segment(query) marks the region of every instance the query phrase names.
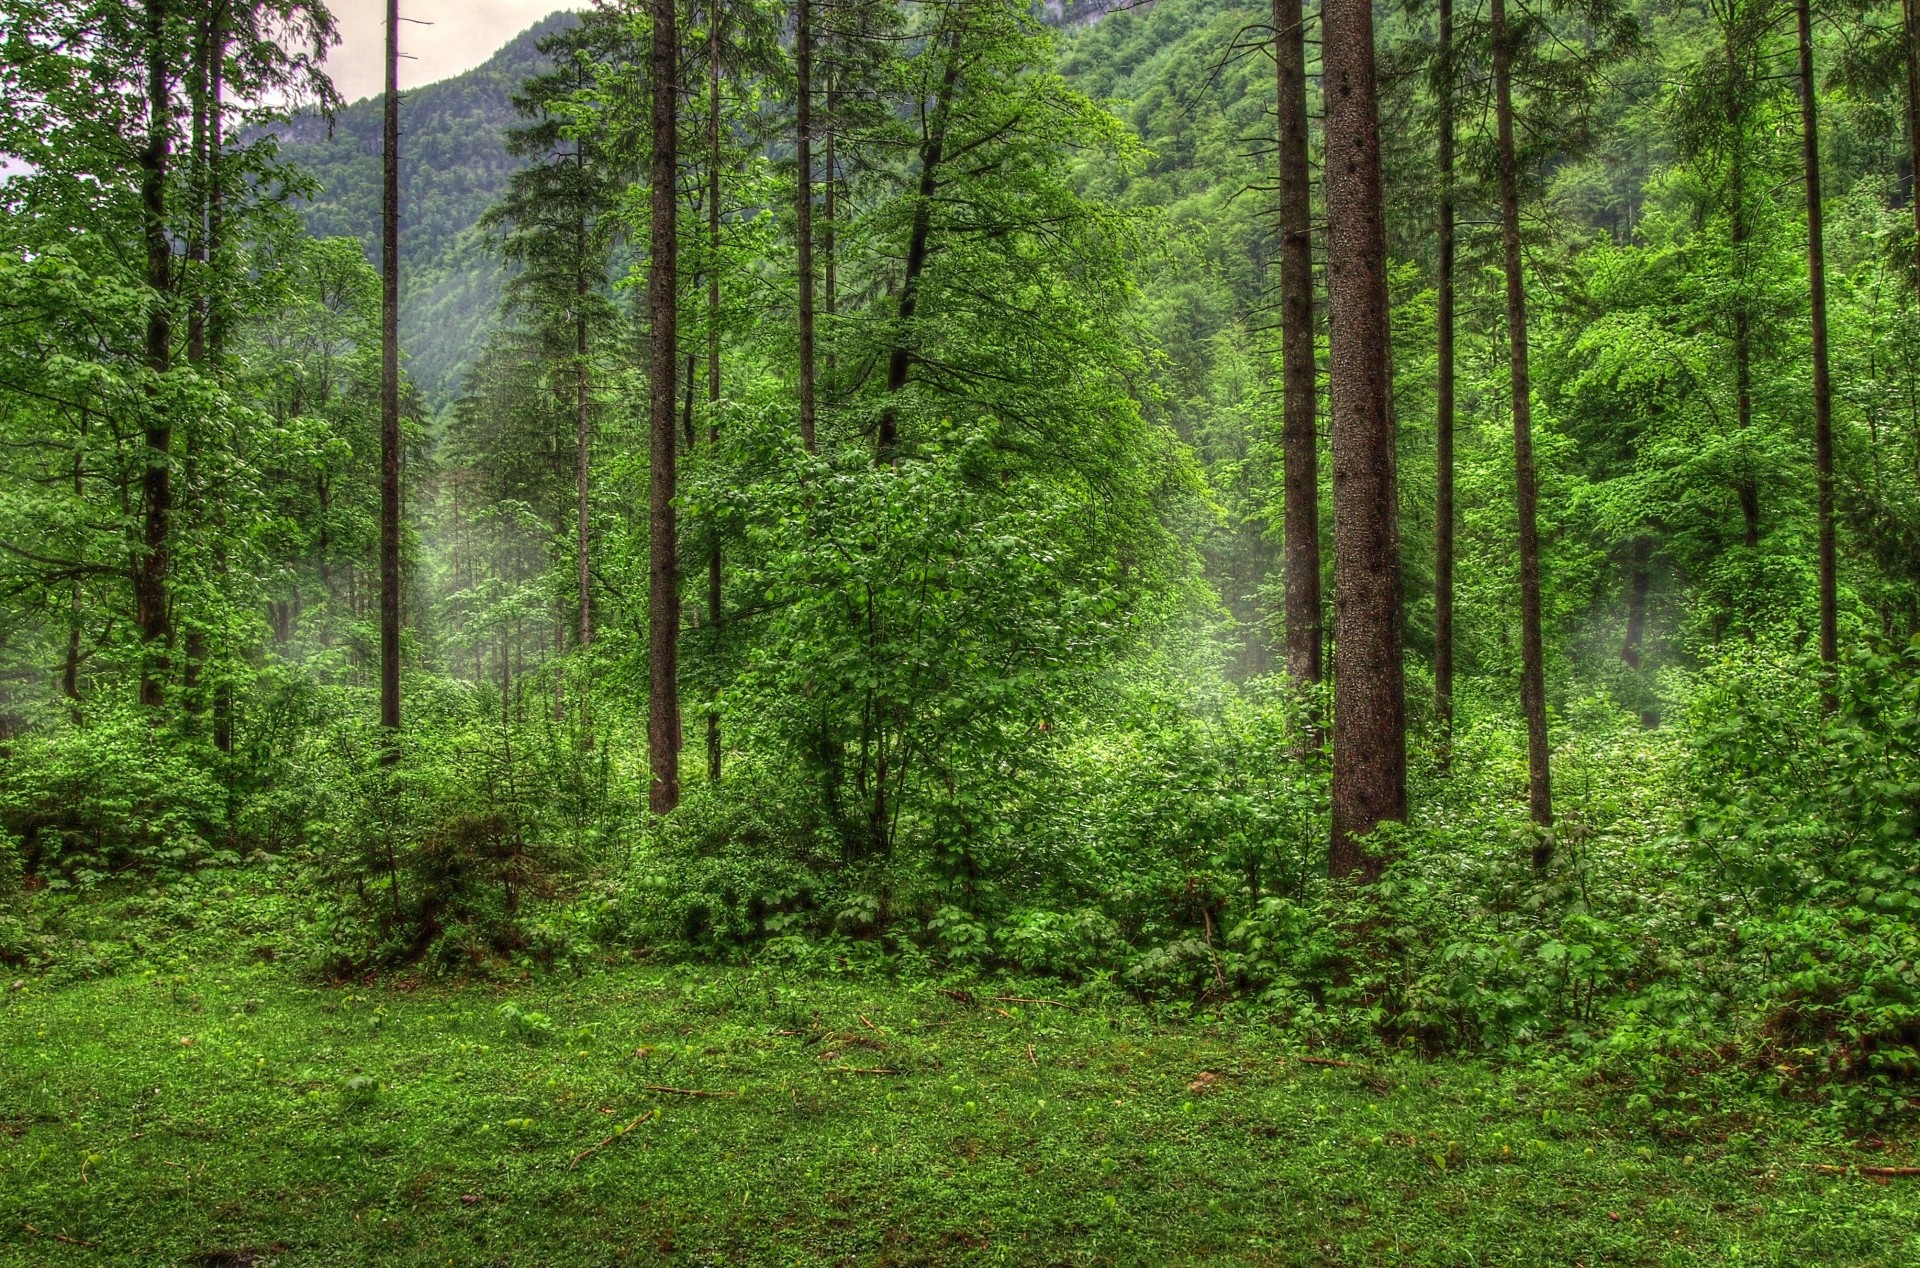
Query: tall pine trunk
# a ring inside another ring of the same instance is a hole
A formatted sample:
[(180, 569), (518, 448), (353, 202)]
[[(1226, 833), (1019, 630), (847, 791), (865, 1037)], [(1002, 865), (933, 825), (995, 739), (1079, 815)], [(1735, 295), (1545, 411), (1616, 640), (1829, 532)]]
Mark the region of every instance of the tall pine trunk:
[(1369, 0), (1325, 0), (1322, 17), (1325, 148), (1331, 418), (1335, 531), (1335, 686), (1330, 873), (1335, 879), (1376, 880), (1387, 862), (1362, 839), (1384, 821), (1404, 821), (1407, 813), (1402, 591), (1379, 119), (1372, 12)]
[(1443, 746), (1450, 745), (1453, 715), (1454, 643), (1454, 540), (1456, 515), (1454, 477), (1455, 386), (1455, 261), (1456, 254), (1455, 153), (1455, 105), (1456, 75), (1453, 58), (1453, 0), (1440, 0), (1436, 79), (1438, 173), (1436, 311), (1436, 474), (1434, 660), (1436, 716)]
[(146, 0), (145, 16), (148, 135), (140, 155), (142, 223), (146, 258), (146, 280), (150, 295), (145, 334), (145, 367), (154, 378), (147, 395), (144, 423), (145, 458), (142, 477), (143, 541), (134, 569), (135, 609), (143, 646), (139, 693), (143, 707), (158, 709), (163, 703), (171, 631), (168, 588), (172, 510), (170, 409), (162, 399), (162, 380), (170, 370), (174, 289), (172, 251), (168, 233), (166, 195), (170, 154), (171, 107), (167, 53), (167, 0)]
[(387, 760), (397, 760), (401, 717), (400, 676), (400, 483), (401, 461), (398, 370), (399, 217), (399, 179), (398, 0), (387, 0), (386, 71), (383, 138), (382, 259), (381, 447), (380, 570), (381, 724), (387, 733)]
[[(720, 403), (722, 396), (720, 327), (721, 307), (720, 257), (721, 249), (721, 57), (720, 10), (716, 1), (709, 17), (709, 84), (707, 201), (709, 250), (708, 279), (707, 367), (710, 444), (717, 444), (720, 434)], [(707, 601), (710, 638), (718, 648), (723, 617), (721, 540), (716, 523), (707, 559)], [(708, 707), (706, 737), (709, 780), (718, 784), (724, 772), (720, 714), (716, 706)]]
[(798, 0), (795, 51), (796, 73), (796, 238), (798, 285), (799, 398), (801, 438), (809, 452), (816, 448), (815, 354), (815, 285), (813, 259), (812, 97), (812, 24), (810, 0)]
[(1276, 40), (1283, 407), (1282, 424), (1285, 658), (1288, 675), (1296, 684), (1318, 683), (1322, 676), (1321, 560), (1320, 556), (1316, 411), (1317, 388), (1313, 325), (1313, 279), (1307, 90), (1303, 9), (1301, 0), (1273, 0)]
[(1915, 226), (1915, 269), (1916, 285), (1920, 285), (1920, 0), (1902, 0), (1906, 82), (1906, 117), (1909, 167), (1908, 182), (1909, 203)]
[[(1808, 228), (1807, 249), (1811, 319), (1812, 377), (1818, 525), (1818, 589), (1820, 656), (1829, 667), (1837, 662), (1837, 578), (1834, 473), (1831, 426), (1831, 394), (1825, 283), (1823, 217), (1818, 139), (1818, 115), (1809, 0), (1796, 0), (1802, 144)], [(1836, 707), (1830, 687), (1824, 695), (1827, 709)]]
[(1511, 87), (1512, 45), (1503, 0), (1491, 0), (1490, 13), (1495, 101), (1499, 189), (1509, 347), (1521, 601), (1521, 699), (1528, 735), (1529, 805), (1532, 822), (1543, 830), (1534, 850), (1534, 865), (1544, 867), (1551, 857), (1551, 838), (1545, 832), (1553, 823), (1545, 699), (1540, 560), (1537, 521), (1537, 489), (1533, 457), (1527, 319), (1519, 212), (1519, 185)]
[(650, 539), (648, 736), (651, 777), (648, 802), (655, 813), (668, 813), (677, 807), (680, 792), (679, 761), (681, 730), (678, 690), (679, 601), (675, 504), (677, 459), (676, 412), (677, 342), (677, 49), (675, 0), (651, 0), (652, 30), (649, 66), (651, 93), (650, 250), (648, 288), (650, 331)]

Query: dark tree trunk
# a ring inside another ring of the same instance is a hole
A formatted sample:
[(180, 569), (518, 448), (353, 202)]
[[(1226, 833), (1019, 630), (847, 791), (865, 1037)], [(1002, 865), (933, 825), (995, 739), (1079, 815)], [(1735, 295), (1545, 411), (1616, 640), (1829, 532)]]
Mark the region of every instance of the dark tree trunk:
[[(223, 362), (226, 337), (225, 298), (220, 285), (224, 230), (224, 57), (228, 42), (226, 26), (227, 5), (223, 0), (215, 5), (211, 20), (206, 212), (206, 254), (208, 269), (206, 319), (209, 362), (217, 374)], [(218, 752), (231, 753), (233, 745), (233, 692), (231, 682), (223, 675), (215, 687), (213, 704), (215, 745)], [(224, 584), (229, 571), (224, 500), (215, 497), (216, 542), (213, 555), (217, 578)]]
[(1453, 58), (1452, 0), (1440, 0), (1436, 80), (1439, 187), (1437, 218), (1438, 257), (1436, 287), (1436, 421), (1435, 680), (1436, 716), (1443, 746), (1449, 745), (1452, 733), (1454, 658), (1454, 544), (1455, 522), (1454, 457), (1455, 405), (1455, 104), (1456, 75)]
[(796, 73), (796, 240), (798, 279), (799, 394), (801, 439), (809, 452), (816, 448), (815, 356), (815, 286), (813, 257), (812, 100), (812, 21), (810, 0), (798, 0), (795, 51)]
[(1909, 168), (1908, 175), (1909, 207), (1915, 223), (1916, 241), (1916, 284), (1920, 286), (1920, 0), (1902, 0), (1906, 81), (1906, 118)]
[[(1818, 121), (1809, 0), (1796, 0), (1802, 144), (1808, 226), (1808, 259), (1811, 324), (1812, 376), (1818, 524), (1818, 594), (1821, 658), (1829, 667), (1837, 662), (1837, 570), (1835, 528), (1834, 466), (1831, 427), (1831, 400), (1825, 283), (1823, 217), (1818, 140)], [(1829, 711), (1836, 703), (1830, 689), (1824, 696)]]
[(1404, 821), (1407, 813), (1402, 592), (1378, 104), (1372, 12), (1368, 0), (1325, 0), (1322, 17), (1323, 81), (1326, 101), (1325, 144), (1331, 419), (1335, 529), (1335, 685), (1330, 872), (1335, 879), (1373, 881), (1387, 862), (1363, 840), (1382, 821)]
[(1316, 408), (1317, 389), (1313, 324), (1313, 276), (1307, 94), (1303, 7), (1300, 0), (1273, 0), (1273, 19), (1276, 35), (1283, 405), (1282, 425), (1285, 655), (1288, 675), (1295, 683), (1317, 683), (1322, 679), (1320, 565)]
[[(208, 295), (206, 225), (208, 182), (208, 119), (211, 82), (212, 18), (210, 13), (194, 22), (187, 87), (190, 111), (187, 194), (192, 219), (185, 234), (188, 362), (201, 375), (207, 372), (206, 316)], [(181, 701), (185, 713), (196, 721), (204, 710), (203, 672), (208, 651), (203, 623), (190, 614), (185, 624)], [(199, 470), (200, 428), (189, 424), (183, 438), (183, 466), (185, 510), (189, 536), (197, 539), (203, 527), (202, 510), (206, 503)]]
[(142, 706), (158, 709), (163, 703), (171, 629), (168, 590), (172, 509), (170, 408), (162, 401), (160, 379), (170, 371), (174, 280), (167, 220), (166, 193), (170, 152), (170, 99), (166, 41), (169, 15), (166, 0), (146, 0), (145, 13), (148, 137), (140, 155), (143, 232), (147, 258), (146, 279), (151, 295), (145, 334), (145, 364), (154, 379), (147, 396), (143, 435), (146, 449), (142, 483), (143, 547), (134, 570), (135, 609), (143, 646), (139, 692)]
[(677, 449), (675, 429), (677, 357), (677, 50), (675, 0), (650, 0), (653, 22), (650, 58), (652, 143), (650, 205), (651, 216), (648, 297), (650, 328), (650, 541), (648, 738), (651, 775), (649, 805), (655, 813), (669, 813), (677, 807), (680, 792), (679, 761), (681, 730), (678, 690), (679, 601), (675, 504)]
[[(920, 284), (929, 253), (933, 199), (938, 190), (952, 96), (958, 83), (960, 34), (957, 25), (949, 32), (946, 64), (937, 98), (921, 142), (917, 192), (897, 310), (899, 340), (889, 354), (886, 389), (890, 398), (906, 386), (912, 362), (911, 328), (918, 306)], [(876, 452), (879, 462), (894, 462), (898, 445), (898, 409), (890, 402), (884, 406), (879, 419)]]
[(1544, 831), (1533, 853), (1536, 866), (1544, 867), (1551, 857), (1551, 838), (1544, 833), (1553, 823), (1545, 699), (1540, 558), (1537, 524), (1537, 489), (1533, 459), (1527, 317), (1519, 217), (1519, 179), (1515, 151), (1511, 79), (1512, 47), (1503, 0), (1491, 0), (1490, 16), (1493, 62), (1498, 162), (1514, 440), (1522, 637), (1521, 701), (1528, 734), (1529, 804), (1532, 822)]
[[(709, 235), (707, 365), (710, 444), (717, 444), (720, 434), (720, 402), (722, 398), (722, 374), (720, 332), (721, 304), (720, 260), (721, 246), (721, 59), (720, 12), (717, 3), (710, 17), (709, 46), (709, 90), (707, 199)], [(707, 601), (710, 638), (717, 650), (723, 618), (722, 595), (722, 559), (719, 526), (715, 524), (707, 562)], [(720, 716), (717, 707), (709, 707), (707, 715), (707, 752), (709, 781), (719, 783), (723, 773), (723, 753)]]
[(401, 574), (400, 547), (401, 452), (398, 365), (399, 227), (399, 179), (398, 0), (387, 0), (387, 54), (383, 137), (381, 438), (380, 585), (380, 676), (381, 722), (387, 738), (387, 761), (398, 760), (401, 720), (400, 673)]

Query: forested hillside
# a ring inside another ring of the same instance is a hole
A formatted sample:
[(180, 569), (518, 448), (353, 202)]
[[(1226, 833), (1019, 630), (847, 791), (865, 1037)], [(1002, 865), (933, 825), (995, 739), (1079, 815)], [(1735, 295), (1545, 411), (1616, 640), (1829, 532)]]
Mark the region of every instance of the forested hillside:
[[(402, 166), (402, 256), (407, 281), (403, 293), (402, 326), (409, 375), (435, 407), (446, 403), (493, 321), (500, 297), (499, 259), (476, 230), (482, 216), (497, 201), (516, 163), (507, 152), (502, 134), (514, 121), (512, 97), (540, 64), (538, 40), (571, 20), (557, 13), (509, 41), (486, 63), (462, 75), (407, 93)], [(306, 112), (274, 127), (283, 159), (315, 182), (312, 196), (295, 202), (313, 236), (358, 238), (376, 260), (380, 229), (381, 101), (376, 97), (341, 106), (328, 117)]]
[[(21, 976), (1, 998), (0, 1129), (0, 1212), (32, 1237), (222, 1263), (214, 1226), (140, 1202), (161, 1168), (252, 1133), (268, 1152), (216, 1183), (252, 1243), (316, 1263), (347, 1242), (368, 1262), (542, 1261), (538, 1210), (581, 1245), (643, 1223), (663, 1256), (791, 1259), (1550, 1263), (1664, 1262), (1911, 1259), (1911, 1189), (1862, 1200), (1844, 1184), (1920, 1173), (1920, 456), (1920, 8), (1785, 0), (1048, 5), (978, 0), (612, 0), (543, 22), (475, 71), (389, 103), (332, 101), (322, 0), (0, 0), (0, 581), (0, 960)], [(147, 1126), (148, 1104), (201, 1104), (232, 1070), (246, 1085), (210, 1110), (96, 1147), (94, 1110)], [(386, 1164), (302, 1202), (351, 1139)], [(70, 1156), (117, 1176), (74, 1198)], [(145, 1046), (86, 1085), (123, 1031)]]

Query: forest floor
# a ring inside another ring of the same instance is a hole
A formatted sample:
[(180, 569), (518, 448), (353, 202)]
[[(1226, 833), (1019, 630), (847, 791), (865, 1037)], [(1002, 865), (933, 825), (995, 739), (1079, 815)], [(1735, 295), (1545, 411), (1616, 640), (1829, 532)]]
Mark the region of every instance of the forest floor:
[(1910, 1163), (1912, 1141), (1870, 1151), (1782, 1105), (1709, 1110), (1683, 1134), (1658, 1135), (1626, 1109), (1627, 1092), (1479, 1062), (1307, 1055), (1260, 1031), (1175, 1009), (1037, 1002), (988, 985), (958, 991), (858, 974), (788, 978), (763, 969), (636, 966), (508, 986), (413, 982), (316, 987), (275, 965), (217, 964), (62, 985), (30, 978), (0, 996), (0, 1265), (959, 1264), (1908, 1264), (1920, 1262), (1920, 1180), (1822, 1172), (1819, 1166)]

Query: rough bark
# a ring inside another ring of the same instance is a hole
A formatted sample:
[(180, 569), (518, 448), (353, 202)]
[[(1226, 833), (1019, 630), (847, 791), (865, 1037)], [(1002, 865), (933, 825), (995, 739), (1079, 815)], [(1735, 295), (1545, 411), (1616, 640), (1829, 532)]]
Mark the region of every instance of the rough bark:
[[(720, 343), (721, 288), (719, 265), (721, 246), (721, 61), (720, 14), (717, 4), (709, 22), (709, 88), (707, 197), (709, 250), (708, 279), (707, 367), (710, 444), (717, 444), (720, 436), (720, 402), (722, 398), (722, 369)], [(710, 636), (717, 644), (723, 619), (721, 541), (716, 525), (707, 559), (707, 602)], [(723, 753), (720, 716), (717, 707), (708, 708), (706, 737), (709, 781), (719, 783), (723, 774)]]
[(681, 726), (678, 694), (679, 603), (675, 499), (677, 466), (676, 406), (677, 350), (677, 67), (676, 8), (674, 0), (651, 0), (653, 25), (649, 63), (651, 90), (650, 250), (648, 288), (650, 331), (650, 539), (648, 739), (651, 776), (648, 804), (655, 813), (668, 813), (677, 807), (680, 792), (679, 761)]
[[(1820, 657), (1830, 667), (1837, 662), (1837, 577), (1834, 474), (1831, 423), (1832, 392), (1830, 381), (1817, 103), (1809, 0), (1796, 0), (1802, 150), (1808, 227), (1807, 247), (1811, 325), (1812, 376), (1818, 524), (1818, 589)], [(1826, 708), (1833, 709), (1836, 703), (1830, 689), (1825, 695)]]
[(1444, 746), (1452, 734), (1454, 657), (1455, 413), (1455, 122), (1452, 0), (1440, 0), (1436, 79), (1438, 179), (1436, 309), (1436, 518), (1434, 623), (1435, 627), (1435, 714)]
[(796, 238), (798, 285), (799, 394), (800, 428), (803, 443), (810, 452), (816, 448), (815, 358), (815, 285), (813, 256), (812, 85), (812, 21), (810, 0), (798, 0), (795, 44), (796, 82)]
[(1283, 412), (1282, 423), (1285, 659), (1288, 676), (1298, 684), (1318, 683), (1322, 677), (1321, 648), (1322, 634), (1316, 407), (1317, 385), (1313, 324), (1313, 276), (1306, 64), (1302, 0), (1273, 0), (1273, 19), (1276, 35), (1280, 241), (1279, 274), (1281, 297)]
[(1509, 350), (1521, 603), (1521, 701), (1528, 734), (1529, 807), (1532, 820), (1543, 832), (1533, 854), (1536, 866), (1544, 866), (1551, 858), (1551, 838), (1544, 832), (1553, 822), (1544, 682), (1540, 553), (1537, 524), (1537, 488), (1533, 458), (1527, 318), (1519, 213), (1519, 181), (1515, 146), (1511, 82), (1512, 46), (1503, 0), (1491, 0), (1490, 19), (1493, 58), (1499, 189)]
[(1920, 285), (1920, 0), (1902, 0), (1906, 81), (1906, 117), (1909, 167), (1908, 180), (1909, 205), (1915, 224), (1915, 271), (1916, 285)]
[(388, 760), (397, 760), (401, 715), (400, 678), (400, 492), (401, 456), (398, 369), (399, 224), (399, 179), (398, 0), (387, 0), (386, 60), (383, 134), (382, 277), (380, 582), (380, 673), (381, 723), (387, 734)]
[(1404, 821), (1406, 814), (1402, 591), (1378, 103), (1372, 16), (1369, 0), (1326, 0), (1323, 9), (1323, 79), (1326, 102), (1326, 192), (1331, 418), (1335, 530), (1335, 695), (1330, 872), (1336, 879), (1371, 881), (1379, 877), (1387, 861), (1363, 840), (1383, 821)]
[(133, 571), (135, 606), (143, 647), (139, 694), (142, 706), (158, 709), (163, 703), (171, 629), (168, 592), (172, 508), (170, 411), (161, 398), (160, 379), (170, 371), (175, 281), (167, 220), (166, 192), (170, 157), (170, 102), (166, 39), (169, 16), (167, 0), (146, 0), (145, 15), (148, 136), (140, 153), (142, 222), (146, 259), (146, 283), (151, 293), (145, 331), (145, 367), (153, 377), (147, 396), (144, 423), (145, 458), (142, 481), (142, 548)]

